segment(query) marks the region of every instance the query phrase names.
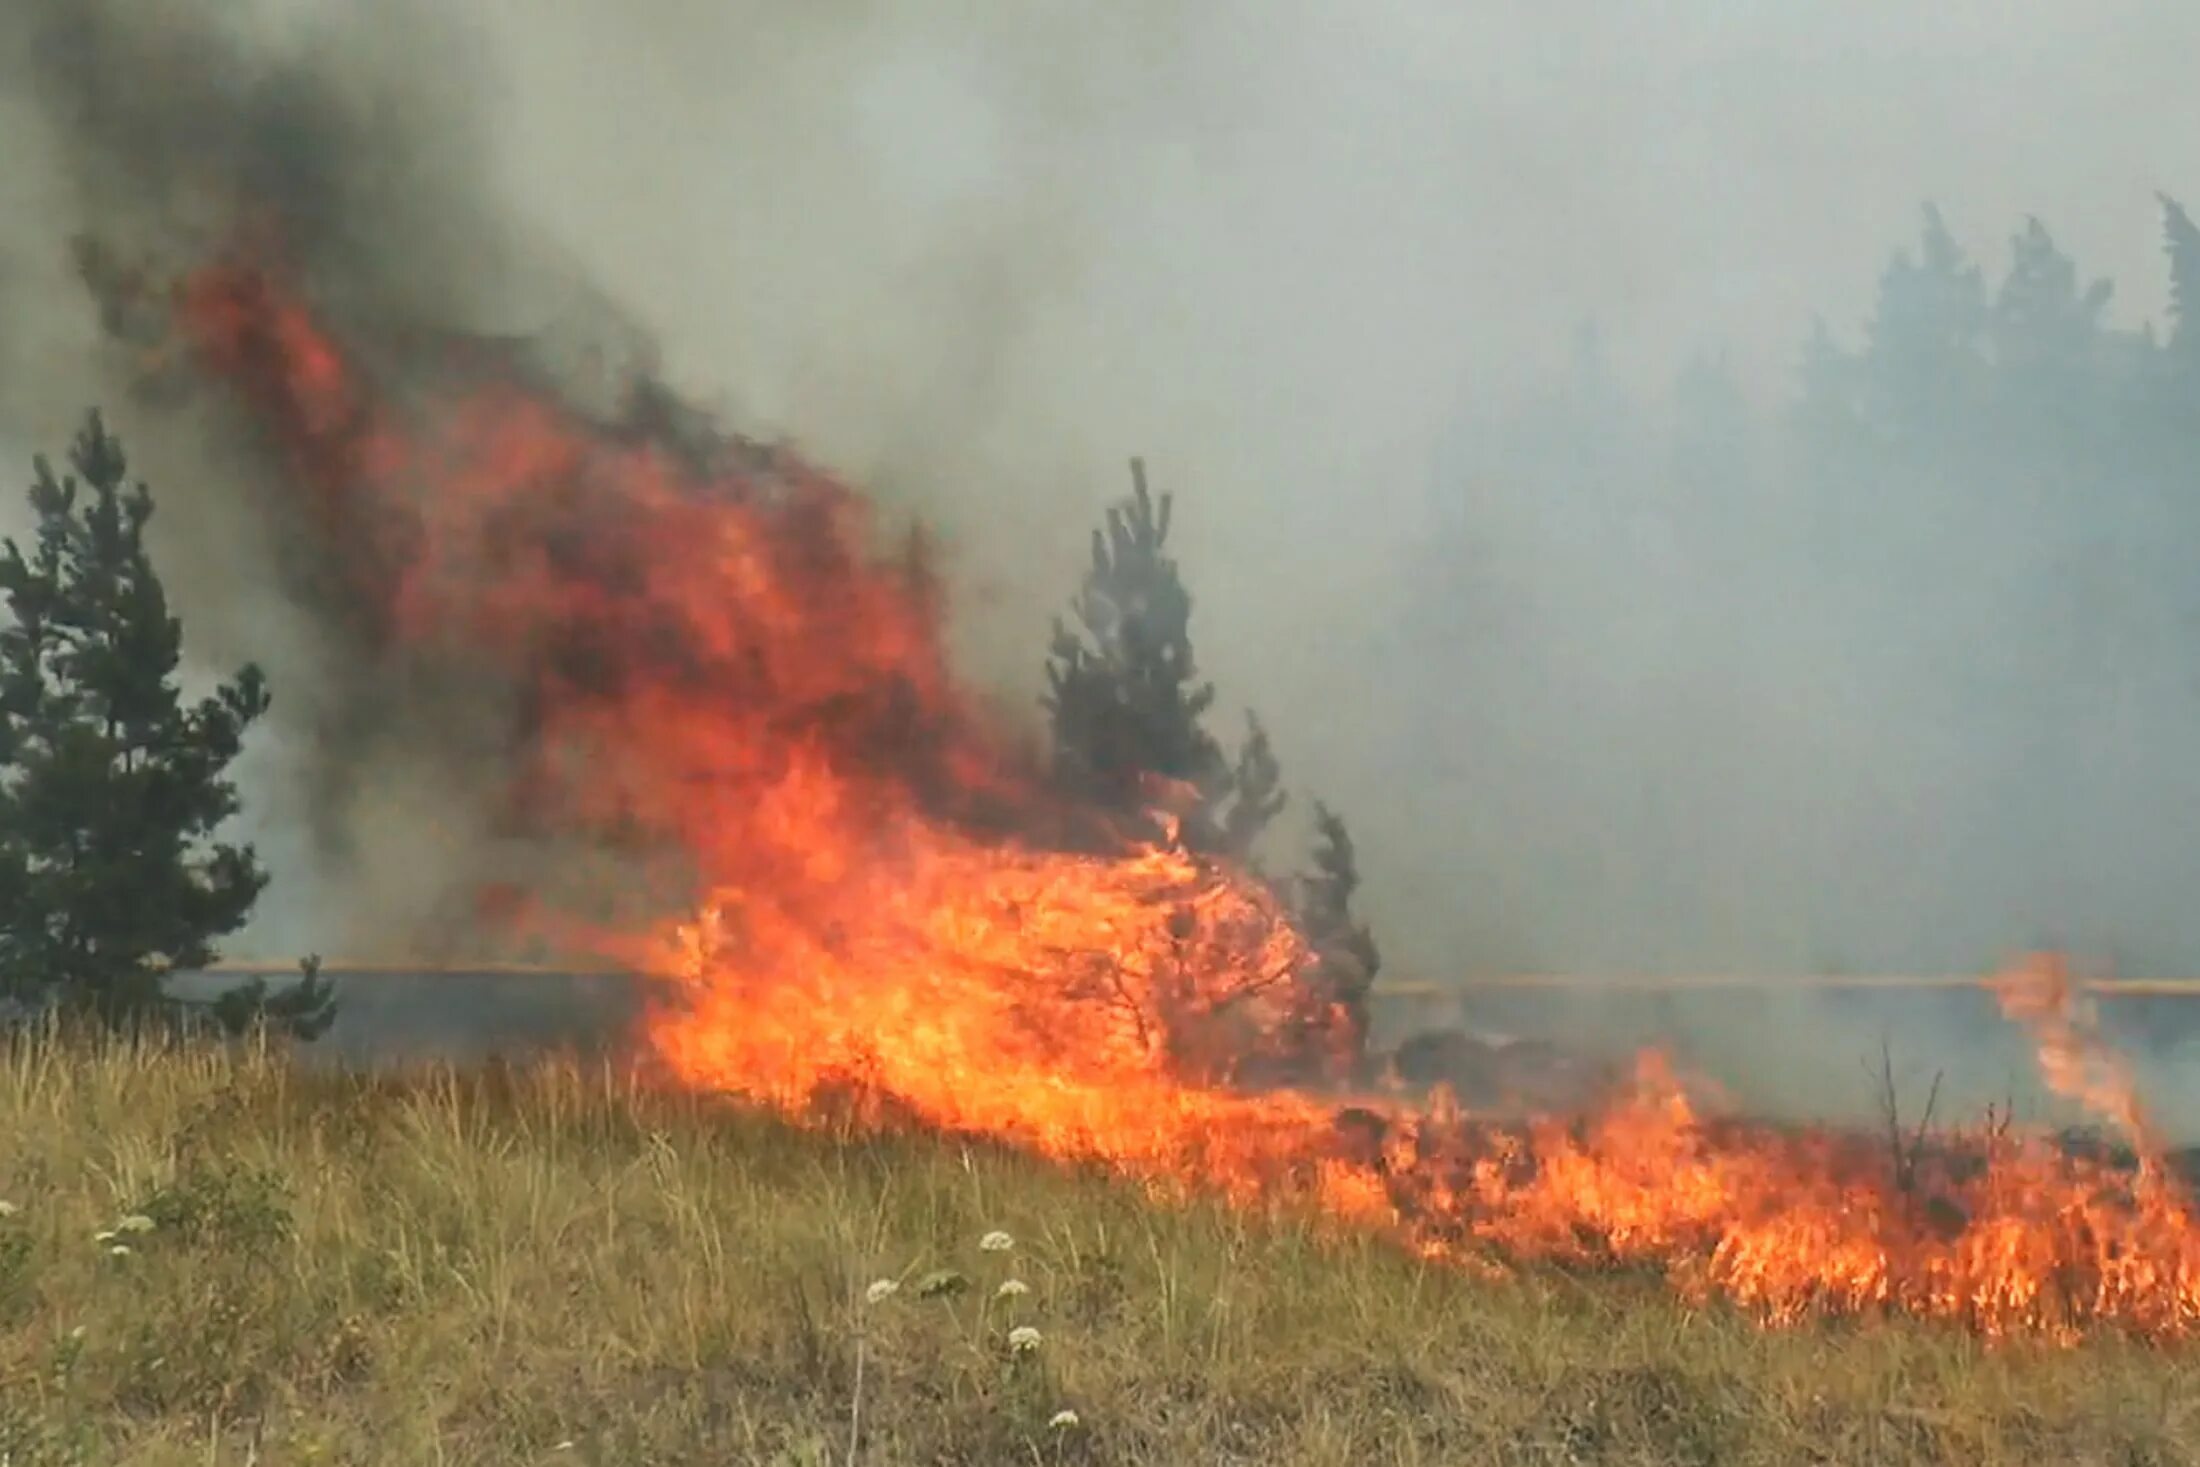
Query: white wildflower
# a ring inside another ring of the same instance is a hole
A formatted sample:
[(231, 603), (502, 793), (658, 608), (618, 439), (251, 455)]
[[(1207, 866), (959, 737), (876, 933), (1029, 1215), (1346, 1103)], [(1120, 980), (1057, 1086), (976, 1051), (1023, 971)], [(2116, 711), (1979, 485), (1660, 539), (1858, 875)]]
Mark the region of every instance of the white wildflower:
[(575, 1446), (574, 1440), (566, 1439), (554, 1444), (551, 1450), (555, 1452), (563, 1452), (573, 1450)]
[(108, 1252), (111, 1257), (122, 1258), (130, 1256), (132, 1252), (128, 1245), (117, 1243), (108, 1248)]
[(103, 1229), (93, 1234), (95, 1243), (104, 1245), (115, 1241), (118, 1235), (114, 1229)]
[(1041, 1344), (1042, 1338), (1039, 1330), (1032, 1326), (1025, 1325), (1014, 1328), (1010, 1331), (1007, 1338), (1011, 1351), (1018, 1354), (1036, 1351)]
[(0, 1219), (6, 1219), (16, 1216), (20, 1210), (17, 1204), (4, 1199), (0, 1199)]
[(131, 1214), (121, 1219), (116, 1226), (116, 1232), (128, 1234), (140, 1234), (153, 1231), (156, 1225), (150, 1217), (142, 1214)]
[(1068, 1430), (1076, 1427), (1081, 1423), (1078, 1415), (1073, 1409), (1063, 1409), (1056, 1412), (1049, 1420), (1047, 1424), (1051, 1430)]
[(1017, 1278), (1009, 1278), (1000, 1283), (996, 1290), (996, 1296), (1003, 1299), (1017, 1298), (1028, 1294), (1029, 1290), (1027, 1284)]
[(899, 1292), (900, 1285), (897, 1280), (889, 1278), (881, 1278), (872, 1282), (865, 1291), (866, 1302), (871, 1305), (877, 1305)]
[(1014, 1246), (1014, 1240), (1006, 1231), (992, 1230), (983, 1235), (979, 1242), (979, 1249), (986, 1252), (1009, 1252)]

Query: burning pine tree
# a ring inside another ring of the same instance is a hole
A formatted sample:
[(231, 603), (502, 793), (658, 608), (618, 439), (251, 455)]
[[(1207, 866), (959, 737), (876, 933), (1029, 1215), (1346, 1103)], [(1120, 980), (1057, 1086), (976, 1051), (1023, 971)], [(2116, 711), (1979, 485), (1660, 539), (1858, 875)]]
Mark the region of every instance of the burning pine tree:
[[(1186, 844), (1257, 872), (1256, 843), (1289, 802), (1269, 737), (1257, 714), (1247, 713), (1247, 732), (1233, 759), (1203, 724), (1217, 694), (1213, 683), (1200, 679), (1191, 639), (1192, 597), (1167, 546), (1174, 496), (1151, 494), (1142, 459), (1131, 460), (1132, 494), (1109, 509), (1091, 538), (1091, 564), (1071, 608), (1077, 626), (1056, 619), (1047, 670), (1054, 775), (1068, 792), (1137, 820), (1157, 803), (1172, 806)], [(1322, 959), (1320, 982), (1331, 1008), (1344, 1014), (1354, 1034), (1366, 1033), (1366, 997), (1381, 962), (1371, 931), (1355, 919), (1350, 903), (1359, 883), (1356, 853), (1343, 818), (1317, 802), (1314, 870), (1290, 883), (1297, 922)]]

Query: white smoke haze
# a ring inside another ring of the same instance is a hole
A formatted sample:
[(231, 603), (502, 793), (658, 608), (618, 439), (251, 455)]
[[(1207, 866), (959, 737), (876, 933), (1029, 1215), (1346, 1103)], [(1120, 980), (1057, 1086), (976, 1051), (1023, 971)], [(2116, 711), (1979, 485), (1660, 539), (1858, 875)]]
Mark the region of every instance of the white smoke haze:
[[(671, 380), (752, 433), (784, 436), (942, 532), (966, 669), (1032, 720), (1047, 621), (1075, 586), (1089, 529), (1137, 452), (1179, 501), (1177, 540), (1225, 735), (1246, 705), (1268, 721), (1300, 812), (1320, 795), (1352, 820), (1391, 973), (1445, 979), (1498, 968), (1964, 971), (2049, 937), (2200, 969), (2189, 836), (2200, 703), (2162, 691), (2097, 744), (2042, 763), (2023, 717), (1963, 692), (1956, 654), (2025, 662), (1901, 565), (1818, 592), (1822, 547), (1784, 511), (1802, 491), (1768, 467), (1718, 520), (1665, 513), (1676, 475), (1647, 440), (1594, 441), (1614, 420), (1574, 408), (1540, 439), (1522, 429), (1594, 320), (1615, 390), (1656, 405), (1700, 354), (1722, 354), (1747, 407), (1788, 402), (1814, 315), (1853, 342), (1884, 264), (1930, 198), (1993, 277), (2027, 214), (2116, 292), (2109, 317), (2127, 329), (2165, 310), (2155, 190), (2200, 192), (2200, 130), (2180, 126), (2200, 13), (2154, 4), (1694, 5), (1201, 4), (537, 3), (374, 7), (267, 0), (226, 20), (237, 83), (291, 76), (338, 96), (357, 133), (298, 165), (342, 167), (340, 247), (364, 293), (498, 330), (583, 329), (599, 295), (654, 337)], [(24, 53), (0, 77), (5, 135), (41, 140), (0, 183), (0, 449), (60, 448), (85, 402), (106, 399), (164, 500), (180, 604), (207, 659), (263, 658), (288, 709), (340, 708), (320, 633), (286, 611), (243, 501), (188, 481), (240, 469), (215, 426), (126, 414), (65, 246), (79, 228), (167, 225), (192, 202), (133, 200)], [(334, 950), (441, 914), (475, 844), (462, 829), (423, 859), (421, 826), (451, 806), (451, 769), (393, 753), (364, 760), (339, 812), (352, 851), (332, 865), (306, 829), (308, 716), (275, 729), (254, 778), (275, 885), (247, 947)], [(11, 2), (10, 45), (80, 8), (150, 68), (162, 22), (120, 5)], [(1877, 1048), (1877, 1018), (1773, 1023), (1853, 1059)], [(2059, 506), (2011, 505), (2013, 544), (2085, 527), (2084, 493)], [(2173, 638), (2130, 675), (2166, 685), (2200, 657)], [(1986, 549), (2009, 600), (2029, 594), (2027, 562)], [(1530, 492), (1566, 453), (1582, 457), (1567, 494)], [(1928, 509), (1894, 505), (1889, 520), (1929, 535)], [(1715, 1003), (1688, 1010), (1698, 1039), (1722, 1017)]]

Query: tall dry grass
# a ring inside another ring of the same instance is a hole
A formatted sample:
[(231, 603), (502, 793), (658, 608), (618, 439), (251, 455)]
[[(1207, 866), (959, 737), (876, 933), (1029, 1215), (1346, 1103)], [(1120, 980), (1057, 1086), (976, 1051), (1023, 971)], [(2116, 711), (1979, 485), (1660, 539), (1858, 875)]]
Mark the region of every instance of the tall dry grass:
[(0, 1462), (98, 1464), (842, 1463), (861, 1462), (1418, 1463), (2167, 1463), (2200, 1460), (2200, 1374), (2187, 1357), (2111, 1341), (2068, 1353), (2021, 1347), (1991, 1351), (1947, 1330), (1881, 1325), (1767, 1334), (1728, 1314), (1684, 1309), (1649, 1281), (1540, 1274), (1497, 1284), (1415, 1264), (1384, 1247), (1289, 1220), (1159, 1205), (1118, 1183), (949, 1143), (819, 1136), (706, 1099), (646, 1093), (607, 1067), (562, 1063), (362, 1078), (291, 1065), (277, 1052), (46, 1039), (0, 1053), (0, 1342)]

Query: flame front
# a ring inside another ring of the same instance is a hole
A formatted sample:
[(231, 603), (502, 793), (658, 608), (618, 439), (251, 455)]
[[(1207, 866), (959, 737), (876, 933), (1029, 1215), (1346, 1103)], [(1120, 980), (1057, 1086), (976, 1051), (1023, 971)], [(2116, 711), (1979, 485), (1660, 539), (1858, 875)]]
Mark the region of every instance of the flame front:
[[(1992, 1130), (1947, 1138), (1903, 1161), (1883, 1139), (1706, 1118), (1655, 1058), (1597, 1115), (1506, 1123), (1389, 1098), (1338, 1100), (1358, 1036), (1322, 989), (1319, 964), (1264, 884), (1182, 849), (1161, 821), (1141, 836), (1058, 807), (950, 676), (923, 560), (875, 556), (865, 502), (825, 474), (736, 444), (687, 445), (593, 421), (512, 375), (480, 370), (416, 403), (377, 390), (367, 362), (264, 270), (225, 263), (180, 289), (177, 315), (196, 358), (231, 384), (282, 453), (316, 533), (341, 547), (366, 646), (399, 658), (440, 646), (486, 662), (519, 694), (527, 732), (513, 790), (537, 820), (676, 853), (690, 918), (640, 931), (585, 929), (599, 948), (658, 980), (641, 1039), (679, 1082), (862, 1124), (912, 1124), (999, 1139), (1051, 1157), (1101, 1162), (1156, 1186), (1214, 1190), (1242, 1204), (1307, 1208), (1388, 1233), (1428, 1259), (1657, 1267), (1692, 1298), (1731, 1300), (1772, 1321), (1895, 1311), (2068, 1341), (2103, 1325), (2166, 1341), (2200, 1327), (2200, 1232), (2123, 1075), (2094, 1043), (2059, 968), (2026, 969), (2003, 988), (2005, 1008), (2040, 1031), (2049, 1079), (2120, 1124), (2139, 1165), (2067, 1156), (2046, 1139)], [(1301, 1089), (1253, 1088), (1284, 1073)]]

